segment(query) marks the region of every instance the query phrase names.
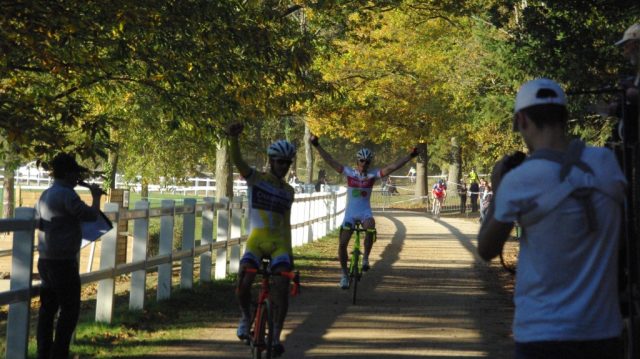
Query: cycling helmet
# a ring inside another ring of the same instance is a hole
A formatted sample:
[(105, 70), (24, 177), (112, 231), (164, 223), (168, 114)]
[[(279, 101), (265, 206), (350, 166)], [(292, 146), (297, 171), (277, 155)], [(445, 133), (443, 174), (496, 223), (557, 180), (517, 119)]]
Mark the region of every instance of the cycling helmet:
[(441, 179), (439, 179), (438, 182), (439, 185), (441, 185), (445, 182)]
[(278, 140), (270, 145), (268, 148), (267, 153), (269, 157), (276, 157), (288, 159), (292, 159), (296, 154), (296, 149), (294, 145), (289, 142), (285, 140)]
[(357, 152), (356, 156), (358, 160), (369, 160), (369, 161), (373, 159), (373, 152), (371, 151), (367, 148), (362, 148)]

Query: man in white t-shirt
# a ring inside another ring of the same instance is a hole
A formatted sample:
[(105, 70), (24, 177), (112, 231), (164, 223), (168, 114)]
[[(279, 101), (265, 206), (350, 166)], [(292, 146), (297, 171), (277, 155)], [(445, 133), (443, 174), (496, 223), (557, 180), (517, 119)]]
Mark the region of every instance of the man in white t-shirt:
[(369, 267), (369, 256), (373, 243), (375, 231), (375, 223), (370, 204), (373, 185), (376, 180), (389, 175), (418, 155), (417, 147), (414, 147), (410, 154), (380, 169), (369, 170), (369, 167), (373, 159), (373, 152), (366, 148), (360, 149), (356, 155), (357, 160), (355, 169), (338, 163), (319, 143), (318, 136), (312, 135), (309, 140), (324, 160), (335, 170), (347, 178), (347, 205), (344, 220), (341, 228), (338, 254), (342, 270), (342, 275), (339, 286), (343, 289), (349, 289), (349, 282), (347, 260), (347, 247), (354, 230), (356, 221), (362, 223), (362, 228), (366, 230), (362, 267), (363, 271), (367, 271)]
[(478, 253), (487, 261), (499, 255), (515, 221), (523, 227), (514, 297), (515, 305), (513, 332), (516, 344), (515, 357), (519, 359), (532, 358), (599, 358), (620, 358), (623, 350), (621, 335), (623, 326), (618, 299), (617, 278), (618, 246), (626, 181), (613, 153), (606, 148), (586, 147), (579, 141), (571, 141), (566, 134), (567, 119), (566, 96), (558, 84), (550, 79), (538, 79), (525, 83), (520, 89), (516, 98), (513, 123), (531, 152), (528, 159), (514, 163), (512, 156), (506, 156), (493, 167), (492, 180), (495, 195), (478, 236)]

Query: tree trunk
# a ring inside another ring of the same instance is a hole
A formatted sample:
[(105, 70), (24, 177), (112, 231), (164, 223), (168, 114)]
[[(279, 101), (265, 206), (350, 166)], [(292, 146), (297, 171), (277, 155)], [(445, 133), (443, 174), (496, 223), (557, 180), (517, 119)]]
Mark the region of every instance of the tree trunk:
[(215, 175), (216, 179), (216, 201), (223, 197), (232, 198), (233, 196), (233, 176), (231, 166), (229, 148), (228, 144), (224, 142), (219, 142), (217, 146), (216, 157), (216, 171)]
[(417, 157), (416, 166), (416, 179), (415, 196), (423, 199), (423, 204), (427, 198), (426, 196), (428, 187), (428, 173), (427, 168), (428, 162), (427, 143), (419, 143), (417, 147), (420, 153), (421, 154)]
[(304, 143), (307, 177), (306, 183), (310, 184), (314, 183), (313, 170), (314, 161), (313, 156), (313, 152), (312, 147), (309, 141), (311, 134), (310, 130), (308, 126), (305, 121)]
[(106, 174), (107, 176), (107, 185), (106, 189), (116, 189), (116, 176), (118, 168), (119, 156), (119, 146), (116, 146), (116, 148), (109, 152), (108, 161), (108, 170)]
[(15, 196), (15, 167), (6, 162), (4, 171), (3, 194), (3, 202), (2, 213), (4, 218), (11, 218), (14, 216)]
[(3, 204), (2, 213), (4, 218), (11, 218), (14, 216), (15, 202), (15, 175), (16, 171), (20, 165), (19, 157), (14, 150), (11, 148), (5, 150), (4, 177), (3, 186)]
[(143, 177), (141, 180), (141, 199), (144, 200), (148, 200), (149, 196), (149, 181), (145, 178)]
[[(451, 145), (450, 162), (448, 178), (448, 184), (455, 184), (456, 186), (460, 184), (461, 174), (461, 150), (456, 137), (451, 137)], [(449, 191), (453, 191), (457, 190), (457, 188), (450, 188)]]

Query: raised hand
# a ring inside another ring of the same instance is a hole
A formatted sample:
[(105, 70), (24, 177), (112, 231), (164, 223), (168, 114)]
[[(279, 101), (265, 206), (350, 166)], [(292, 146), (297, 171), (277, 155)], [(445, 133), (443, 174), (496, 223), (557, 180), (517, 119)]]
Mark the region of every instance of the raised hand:
[(419, 153), (418, 147), (413, 147), (411, 152), (410, 153), (411, 158), (414, 158), (419, 155), (420, 151)]
[(309, 141), (313, 146), (317, 147), (319, 144), (319, 137), (315, 135), (311, 134)]
[(228, 126), (227, 131), (228, 135), (231, 136), (235, 137), (242, 133), (244, 126), (242, 123), (238, 122), (234, 123), (233, 123)]

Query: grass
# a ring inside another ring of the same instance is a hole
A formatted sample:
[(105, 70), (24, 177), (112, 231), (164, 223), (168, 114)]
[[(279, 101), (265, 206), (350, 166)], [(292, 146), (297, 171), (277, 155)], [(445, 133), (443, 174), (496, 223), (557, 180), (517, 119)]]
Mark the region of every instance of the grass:
[[(130, 357), (162, 352), (168, 342), (180, 341), (192, 332), (216, 323), (228, 323), (237, 321), (238, 311), (234, 293), (236, 276), (232, 275), (225, 279), (202, 284), (197, 277), (192, 290), (174, 290), (170, 299), (160, 302), (155, 301), (157, 277), (155, 271), (147, 275), (147, 289), (145, 309), (140, 311), (128, 311), (129, 285), (129, 277), (124, 275), (116, 280), (116, 299), (112, 324), (98, 323), (94, 322), (97, 282), (83, 287), (83, 297), (81, 313), (71, 351), (83, 358), (107, 358)], [(337, 260), (337, 250), (338, 232), (336, 231), (324, 238), (294, 249), (296, 268), (300, 270), (303, 283), (305, 275), (325, 263)], [(35, 334), (39, 301), (37, 297), (32, 301), (31, 319), (30, 323), (29, 358), (36, 358), (36, 349)], [(6, 352), (6, 306), (0, 312), (0, 351)], [(174, 265), (173, 288), (179, 288), (179, 263), (177, 261)], [(193, 271), (198, 277), (199, 267)]]

